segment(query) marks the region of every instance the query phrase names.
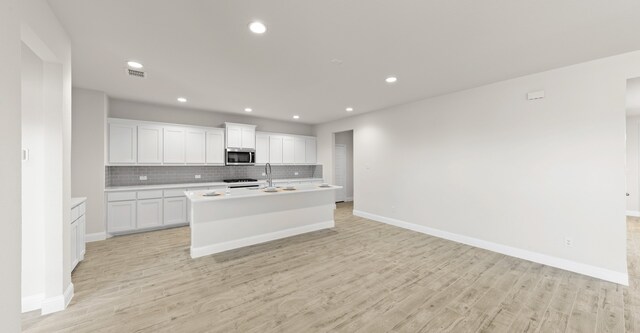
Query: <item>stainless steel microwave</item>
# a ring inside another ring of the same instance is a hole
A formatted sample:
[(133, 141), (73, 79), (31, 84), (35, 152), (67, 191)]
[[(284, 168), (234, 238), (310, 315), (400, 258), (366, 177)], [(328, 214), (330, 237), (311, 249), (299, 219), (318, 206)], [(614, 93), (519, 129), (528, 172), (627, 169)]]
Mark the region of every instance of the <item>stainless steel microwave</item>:
[(230, 148), (226, 148), (226, 165), (255, 165), (255, 149), (246, 149)]

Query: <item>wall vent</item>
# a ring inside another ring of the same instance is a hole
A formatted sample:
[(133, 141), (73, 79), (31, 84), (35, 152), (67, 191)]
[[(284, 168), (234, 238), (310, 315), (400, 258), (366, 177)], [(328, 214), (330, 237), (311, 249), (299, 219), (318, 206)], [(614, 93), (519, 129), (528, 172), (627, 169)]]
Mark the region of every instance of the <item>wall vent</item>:
[(132, 69), (127, 69), (127, 71), (128, 75), (133, 77), (144, 78), (146, 77), (146, 73), (143, 71), (136, 70)]

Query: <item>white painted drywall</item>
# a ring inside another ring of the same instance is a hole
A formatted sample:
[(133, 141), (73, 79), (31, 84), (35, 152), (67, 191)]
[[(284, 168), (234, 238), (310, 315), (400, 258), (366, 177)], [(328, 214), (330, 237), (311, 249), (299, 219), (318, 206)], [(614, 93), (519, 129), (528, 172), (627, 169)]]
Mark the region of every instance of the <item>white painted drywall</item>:
[[(318, 157), (327, 179), (332, 179), (333, 133), (354, 128), (354, 192), (355, 210), (566, 260), (609, 272), (618, 277), (627, 277), (625, 205), (625, 95), (626, 79), (640, 75), (640, 51), (518, 78), (320, 125), (315, 128), (318, 138)], [(526, 93), (545, 89), (546, 98), (527, 102)], [(566, 235), (573, 239), (573, 248), (563, 245)]]
[(72, 180), (72, 197), (87, 197), (86, 224), (86, 234), (100, 234), (105, 232), (104, 190), (105, 184), (105, 169), (104, 162), (105, 138), (104, 131), (106, 124), (108, 99), (105, 93), (97, 91), (78, 88), (74, 88), (72, 102), (72, 154), (71, 158)]
[(346, 146), (346, 183), (345, 190), (347, 201), (353, 200), (353, 131), (343, 131), (335, 134), (335, 144), (342, 144)]
[(0, 183), (8, 190), (0, 192), (0, 207), (3, 216), (2, 229), (0, 233), (0, 250), (3, 254), (0, 258), (0, 266), (2, 270), (0, 277), (0, 308), (0, 332), (16, 333), (21, 331), (21, 201), (21, 65), (20, 20), (20, 1), (14, 0), (0, 1), (0, 61), (1, 65), (0, 70), (0, 132), (2, 136), (0, 143), (0, 154), (3, 158), (0, 168)]
[(628, 214), (632, 215), (636, 215), (640, 214), (640, 185), (639, 181), (640, 143), (640, 116), (626, 117), (626, 191), (629, 195), (626, 202), (627, 204), (626, 209)]
[[(22, 299), (42, 300), (44, 293), (45, 263), (45, 214), (42, 204), (46, 199), (45, 174), (47, 170), (45, 133), (44, 128), (46, 127), (43, 100), (44, 66), (43, 62), (33, 51), (23, 44), (22, 49), (22, 148), (28, 151), (28, 159), (22, 163), (22, 219)], [(33, 309), (29, 308), (24, 311)]]
[(69, 242), (71, 183), (70, 171), (71, 139), (71, 46), (69, 37), (45, 0), (21, 0), (21, 39), (43, 62), (43, 89), (44, 121), (45, 127), (41, 129), (44, 135), (46, 168), (44, 176), (45, 200), (41, 202), (29, 202), (33, 209), (43, 209), (46, 215), (44, 245), (45, 265), (43, 313), (62, 310), (73, 295), (73, 286), (71, 282), (70, 246)]
[(205, 110), (191, 109), (183, 107), (176, 107), (110, 98), (109, 103), (109, 117), (140, 120), (203, 126), (222, 127), (225, 122), (231, 122), (257, 125), (257, 131), (305, 135), (311, 135), (313, 130), (311, 125), (294, 122), (288, 122), (262, 118), (253, 115), (259, 113), (259, 110), (254, 110), (251, 116), (247, 116), (235, 114), (209, 111)]

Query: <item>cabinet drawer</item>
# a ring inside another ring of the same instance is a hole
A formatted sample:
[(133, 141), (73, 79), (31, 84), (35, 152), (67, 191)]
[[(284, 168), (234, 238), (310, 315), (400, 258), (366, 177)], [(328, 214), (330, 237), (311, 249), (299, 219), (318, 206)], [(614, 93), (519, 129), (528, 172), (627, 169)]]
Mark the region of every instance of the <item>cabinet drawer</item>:
[(114, 192), (112, 193), (108, 193), (107, 196), (107, 201), (111, 202), (116, 201), (136, 200), (136, 192)]
[(72, 223), (76, 221), (80, 215), (79, 212), (79, 207), (77, 206), (71, 210), (71, 221)]
[(140, 199), (153, 199), (162, 198), (163, 192), (162, 190), (150, 190), (148, 191), (138, 191), (137, 194), (137, 198)]
[(181, 197), (185, 196), (184, 192), (187, 190), (183, 188), (179, 189), (172, 189), (164, 190), (164, 196), (165, 198), (174, 197)]

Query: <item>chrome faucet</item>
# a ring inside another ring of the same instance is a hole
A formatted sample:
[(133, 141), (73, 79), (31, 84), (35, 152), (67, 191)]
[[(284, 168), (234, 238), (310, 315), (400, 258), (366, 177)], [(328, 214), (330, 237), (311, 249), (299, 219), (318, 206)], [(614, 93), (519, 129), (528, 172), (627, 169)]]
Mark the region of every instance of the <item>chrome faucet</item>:
[(265, 166), (265, 174), (267, 175), (268, 187), (272, 188), (273, 186), (272, 176), (272, 172), (270, 163), (266, 163)]

